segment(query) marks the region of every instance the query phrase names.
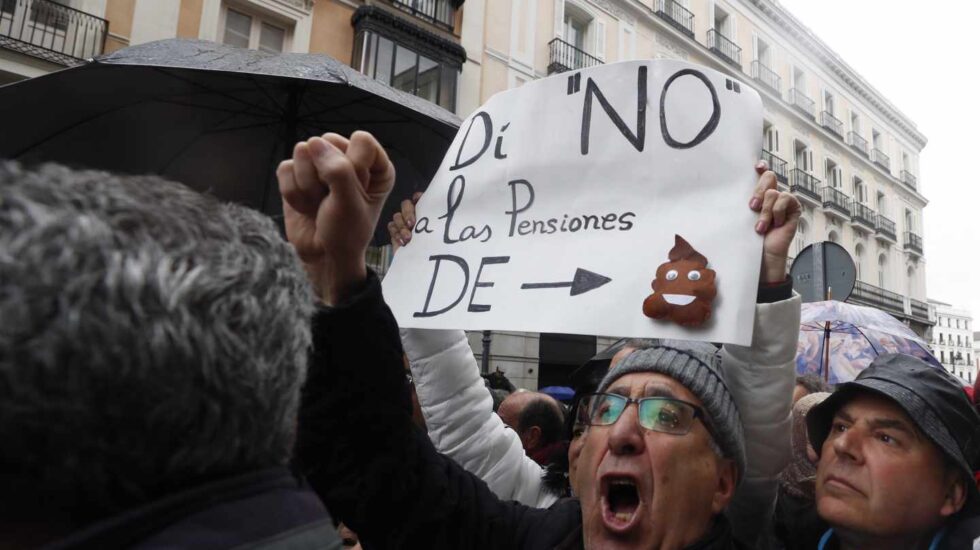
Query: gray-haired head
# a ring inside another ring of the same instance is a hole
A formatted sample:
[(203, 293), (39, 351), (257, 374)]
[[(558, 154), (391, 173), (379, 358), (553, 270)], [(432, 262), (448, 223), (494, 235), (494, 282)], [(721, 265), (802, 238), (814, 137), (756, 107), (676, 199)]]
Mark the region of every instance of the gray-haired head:
[(29, 170), (11, 162), (0, 166), (0, 487), (0, 507), (28, 516), (41, 512), (41, 519), (72, 525), (87, 522), (204, 481), (251, 469), (287, 463), (293, 442), (300, 386), (305, 376), (313, 296), (295, 253), (266, 217), (155, 177), (123, 177), (95, 171), (75, 171), (52, 164)]

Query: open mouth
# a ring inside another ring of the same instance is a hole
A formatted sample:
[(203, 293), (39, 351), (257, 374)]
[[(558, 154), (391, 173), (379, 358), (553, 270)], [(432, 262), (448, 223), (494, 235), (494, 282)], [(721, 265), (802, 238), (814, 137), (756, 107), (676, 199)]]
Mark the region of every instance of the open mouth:
[(696, 297), (692, 295), (680, 294), (663, 294), (663, 297), (666, 302), (673, 305), (682, 306), (688, 305), (694, 301)]
[(603, 481), (603, 494), (602, 498), (603, 520), (607, 528), (615, 532), (624, 532), (630, 530), (637, 521), (639, 516), (638, 512), (640, 505), (638, 487), (633, 479), (625, 477), (610, 477)]

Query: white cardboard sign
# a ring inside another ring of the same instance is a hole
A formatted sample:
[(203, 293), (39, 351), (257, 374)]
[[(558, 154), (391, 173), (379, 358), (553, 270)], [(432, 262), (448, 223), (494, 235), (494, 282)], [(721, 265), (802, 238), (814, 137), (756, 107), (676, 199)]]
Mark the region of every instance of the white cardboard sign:
[(763, 239), (753, 231), (756, 216), (747, 206), (757, 179), (754, 168), (761, 151), (761, 99), (750, 87), (713, 70), (680, 61), (660, 60), (612, 64), (550, 77), (496, 95), (464, 121), (441, 166), (420, 202), (411, 243), (398, 251), (383, 284), (386, 299), (402, 327), (504, 330), (693, 339), (749, 345), (751, 340)]

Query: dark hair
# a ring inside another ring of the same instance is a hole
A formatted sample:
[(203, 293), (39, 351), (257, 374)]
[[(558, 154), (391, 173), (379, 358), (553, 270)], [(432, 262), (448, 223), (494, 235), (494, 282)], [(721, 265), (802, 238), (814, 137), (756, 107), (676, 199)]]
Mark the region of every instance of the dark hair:
[(832, 392), (833, 390), (830, 385), (825, 382), (822, 378), (817, 375), (811, 374), (801, 375), (796, 377), (796, 385), (801, 385), (806, 389), (808, 393), (827, 392)]
[(518, 419), (518, 430), (522, 431), (537, 425), (541, 431), (541, 445), (547, 445), (558, 441), (562, 438), (564, 422), (563, 414), (561, 410), (551, 398), (543, 395), (533, 400), (525, 406)]

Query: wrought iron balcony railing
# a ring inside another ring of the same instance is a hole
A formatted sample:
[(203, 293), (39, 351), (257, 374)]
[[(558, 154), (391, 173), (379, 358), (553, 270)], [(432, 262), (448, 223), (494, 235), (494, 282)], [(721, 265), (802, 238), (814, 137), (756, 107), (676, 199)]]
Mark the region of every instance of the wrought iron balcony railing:
[(820, 180), (798, 168), (794, 168), (790, 173), (790, 190), (804, 198), (808, 198), (814, 203), (819, 204), (822, 199), (819, 189)]
[(754, 60), (751, 65), (751, 74), (752, 78), (760, 82), (769, 88), (777, 94), (781, 96), (781, 77), (774, 71), (759, 60)]
[(861, 281), (856, 281), (854, 288), (848, 301), (854, 301), (882, 309), (890, 313), (898, 315), (904, 315), (905, 311), (904, 306), (904, 299), (902, 295), (881, 288)]
[(0, 0), (0, 47), (16, 51), (51, 62), (67, 66), (75, 65), (85, 60), (102, 54), (108, 32), (108, 21), (94, 15), (48, 0)]
[(709, 48), (727, 62), (741, 68), (741, 48), (735, 43), (715, 29), (710, 29), (707, 36)]
[(887, 171), (890, 170), (890, 158), (885, 154), (881, 151), (875, 148), (871, 150), (871, 158), (873, 162), (877, 164), (883, 168)]
[(577, 70), (603, 64), (602, 60), (558, 38), (554, 38), (549, 42), (550, 60), (548, 67), (548, 74), (558, 73), (573, 70)]
[(656, 8), (655, 13), (662, 18), (669, 24), (692, 38), (694, 37), (694, 17), (693, 13), (683, 7), (680, 3), (675, 0), (656, 0), (655, 4)]
[(450, 31), (454, 30), (456, 14), (456, 10), (453, 4), (450, 0), (392, 0), (393, 5), (410, 13), (417, 18), (425, 20), (437, 26)]
[(770, 168), (776, 175), (778, 182), (787, 183), (787, 162), (781, 158), (764, 149), (762, 151), (762, 159), (766, 161)]
[(920, 255), (923, 253), (923, 242), (921, 236), (920, 236), (913, 232), (907, 231), (904, 236), (904, 250)]
[(929, 322), (928, 304), (925, 302), (910, 298), (910, 305), (912, 316), (915, 319), (927, 323)]
[(792, 87), (789, 91), (789, 102), (811, 118), (815, 118), (815, 102), (798, 89)]
[(853, 148), (862, 154), (867, 157), (869, 153), (868, 152), (868, 144), (866, 140), (857, 133), (853, 131), (848, 133), (848, 144)]
[(849, 197), (845, 194), (832, 186), (824, 186), (822, 189), (823, 203), (823, 208), (834, 211), (844, 216), (850, 216), (850, 211), (848, 207)]
[(850, 213), (853, 223), (859, 223), (865, 226), (871, 230), (875, 230), (877, 218), (875, 212), (869, 207), (861, 203), (857, 199), (852, 199), (850, 206)]
[(896, 229), (895, 222), (878, 213), (877, 217), (875, 230), (877, 234), (888, 238), (894, 242), (896, 239)]
[(843, 138), (843, 122), (836, 118), (829, 111), (821, 111), (821, 125), (835, 134), (839, 137)]
[(908, 171), (903, 169), (900, 174), (902, 182), (914, 189), (917, 183), (917, 179), (912, 173)]

